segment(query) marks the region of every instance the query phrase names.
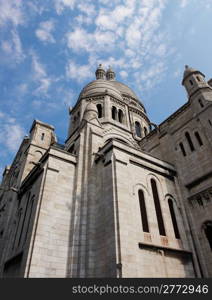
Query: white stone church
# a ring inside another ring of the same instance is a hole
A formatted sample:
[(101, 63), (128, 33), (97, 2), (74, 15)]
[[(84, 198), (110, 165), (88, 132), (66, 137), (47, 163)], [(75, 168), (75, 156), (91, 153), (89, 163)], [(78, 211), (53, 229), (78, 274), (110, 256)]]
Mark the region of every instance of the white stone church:
[(134, 92), (123, 83), (116, 81), (114, 72), (110, 67), (106, 72), (100, 64), (96, 71), (96, 79), (83, 88), (73, 109), (70, 109), (70, 124), (66, 142), (62, 145), (57, 142), (53, 126), (37, 120), (33, 122), (29, 135), (24, 138), (11, 166), (5, 168), (0, 189), (0, 277), (63, 277), (93, 278), (160, 277), (212, 277), (212, 80), (207, 81), (201, 72), (186, 66), (182, 83), (187, 90), (188, 98), (185, 104), (158, 126), (151, 123), (142, 104)]

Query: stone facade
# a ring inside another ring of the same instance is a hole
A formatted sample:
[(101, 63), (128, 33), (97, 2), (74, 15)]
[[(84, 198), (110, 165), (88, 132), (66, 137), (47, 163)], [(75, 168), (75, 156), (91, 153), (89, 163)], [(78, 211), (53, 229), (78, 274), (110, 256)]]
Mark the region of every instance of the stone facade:
[(211, 138), (212, 124), (212, 90), (210, 81), (206, 82), (202, 73), (186, 66), (182, 83), (188, 92), (188, 101), (177, 111), (161, 124), (153, 129), (144, 107), (135, 94), (129, 87), (115, 80), (115, 74), (111, 68), (106, 72), (100, 64), (96, 72), (96, 79), (84, 87), (73, 109), (70, 110), (70, 123), (67, 140), (64, 145), (58, 143), (52, 126), (35, 120), (30, 131), (30, 135), (25, 137), (11, 166), (5, 169), (0, 190), (0, 277), (79, 277), (83, 278), (94, 277), (211, 277), (212, 263), (211, 249), (212, 245), (212, 171), (211, 166), (212, 142)]

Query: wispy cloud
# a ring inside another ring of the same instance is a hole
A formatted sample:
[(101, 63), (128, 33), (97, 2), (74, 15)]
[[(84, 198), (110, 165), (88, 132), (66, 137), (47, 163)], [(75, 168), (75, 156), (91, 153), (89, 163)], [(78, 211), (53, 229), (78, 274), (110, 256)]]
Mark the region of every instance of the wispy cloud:
[(9, 22), (16, 26), (24, 23), (24, 15), (22, 10), (22, 6), (23, 4), (22, 0), (10, 0), (4, 1), (6, 0), (0, 0), (0, 26), (6, 25)]
[(1, 48), (6, 56), (7, 56), (10, 64), (19, 63), (25, 58), (25, 56), (24, 51), (22, 47), (22, 43), (19, 35), (16, 29), (13, 29), (9, 35), (8, 33), (8, 39), (4, 40), (2, 40), (1, 44)]
[(88, 65), (79, 65), (74, 62), (75, 61), (70, 60), (66, 68), (66, 74), (68, 78), (74, 79), (79, 82), (81, 82), (86, 79), (92, 76), (91, 67), (88, 63)]
[(32, 51), (31, 53), (32, 59), (32, 67), (34, 80), (38, 85), (38, 86), (34, 92), (35, 95), (43, 95), (47, 96), (47, 93), (49, 89), (52, 82), (52, 79), (48, 76), (44, 66), (40, 61), (36, 53)]
[(0, 111), (0, 123), (1, 127), (0, 136), (0, 144), (10, 152), (14, 153), (18, 148), (25, 133), (25, 131), (23, 127), (17, 122), (15, 118), (7, 114)]
[[(67, 47), (77, 55), (84, 53), (88, 53), (88, 61), (87, 65), (83, 64), (79, 65), (75, 68), (73, 62), (69, 62), (66, 70), (69, 77), (78, 81), (82, 81), (86, 79), (89, 74), (88, 68), (90, 60), (95, 57), (95, 62), (96, 66), (100, 62), (107, 65), (111, 65), (119, 71), (122, 78), (126, 78), (130, 71), (134, 82), (137, 77), (135, 74), (139, 68), (144, 67), (145, 71), (148, 76), (149, 80), (152, 79), (152, 85), (159, 81), (153, 79), (157, 77), (158, 65), (165, 66), (167, 58), (170, 52), (168, 47), (169, 39), (166, 32), (163, 32), (160, 28), (160, 23), (167, 0), (146, 0), (140, 1), (136, 0), (114, 1), (106, 1), (102, 0), (101, 3), (105, 5), (96, 10), (96, 16), (93, 21), (93, 25), (87, 28), (81, 24), (75, 26), (72, 30), (67, 33)], [(150, 84), (145, 82), (144, 78), (139, 76), (142, 81), (142, 87), (149, 88)], [(78, 74), (77, 70), (85, 70), (84, 75)], [(162, 73), (166, 68), (160, 67)]]
[(56, 12), (59, 14), (61, 14), (65, 8), (68, 8), (73, 9), (77, 1), (75, 0), (54, 0)]
[(53, 20), (49, 20), (49, 21), (42, 22), (39, 24), (39, 28), (35, 31), (36, 36), (42, 41), (48, 43), (46, 42), (53, 43), (55, 42), (54, 36), (53, 38), (52, 31), (53, 31), (55, 26), (54, 27), (54, 22)]

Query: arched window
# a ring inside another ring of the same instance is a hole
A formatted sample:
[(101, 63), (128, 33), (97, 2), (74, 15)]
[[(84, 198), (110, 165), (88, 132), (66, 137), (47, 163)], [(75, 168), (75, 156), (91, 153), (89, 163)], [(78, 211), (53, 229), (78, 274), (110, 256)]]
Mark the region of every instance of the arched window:
[(118, 121), (121, 123), (123, 123), (123, 111), (120, 109), (119, 108), (118, 115)]
[(204, 105), (202, 101), (202, 99), (199, 99), (198, 101), (200, 105), (201, 109), (202, 107), (203, 109)]
[(147, 129), (148, 128), (144, 127), (144, 135), (145, 137), (148, 133)]
[(169, 198), (168, 201), (169, 208), (171, 216), (173, 226), (176, 239), (180, 239), (180, 235), (178, 227), (176, 218), (175, 214), (174, 207), (172, 199)]
[(210, 247), (212, 251), (212, 222), (210, 221), (209, 221), (205, 223), (204, 226), (204, 231), (210, 246)]
[(142, 190), (139, 190), (138, 192), (140, 208), (141, 217), (142, 223), (142, 227), (144, 232), (149, 232), (149, 227), (148, 223), (146, 207), (145, 202), (144, 194)]
[(183, 143), (180, 143), (179, 145), (182, 152), (183, 156), (186, 156), (186, 153)]
[(204, 145), (203, 144), (202, 140), (198, 132), (195, 132), (195, 136), (200, 146)]
[(195, 149), (192, 141), (189, 133), (187, 132), (186, 131), (185, 136), (190, 147), (191, 151), (194, 151)]
[(151, 179), (151, 184), (153, 196), (155, 207), (157, 219), (159, 230), (160, 235), (161, 235), (165, 236), (166, 234), (163, 219), (160, 203), (157, 187), (156, 182), (154, 179)]
[(112, 106), (112, 118), (113, 120), (117, 120), (117, 111), (116, 107)]
[(193, 81), (191, 80), (189, 80), (190, 84), (193, 85)]
[(98, 116), (98, 118), (102, 118), (103, 114), (102, 113), (102, 105), (101, 104), (97, 104)]
[(201, 81), (199, 77), (200, 76), (196, 76), (197, 80), (200, 81)]
[(41, 135), (41, 139), (43, 142), (45, 135), (43, 132)]
[(135, 127), (136, 135), (139, 137), (143, 136), (141, 134), (141, 127), (140, 123), (136, 121), (135, 123)]

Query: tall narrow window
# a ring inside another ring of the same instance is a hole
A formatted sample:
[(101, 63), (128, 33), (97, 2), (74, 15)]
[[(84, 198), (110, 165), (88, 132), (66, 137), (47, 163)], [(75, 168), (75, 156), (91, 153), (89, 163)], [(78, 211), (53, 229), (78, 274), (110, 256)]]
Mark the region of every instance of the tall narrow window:
[(30, 206), (28, 214), (28, 217), (25, 223), (27, 224), (24, 225), (26, 229), (25, 234), (25, 235), (23, 243), (24, 245), (25, 243), (26, 242), (28, 233), (31, 220), (33, 208), (34, 200), (35, 196), (33, 195), (30, 201)]
[(18, 245), (16, 246), (19, 246), (21, 241), (24, 228), (26, 218), (28, 210), (29, 203), (30, 201), (30, 196), (31, 194), (30, 191), (28, 197), (27, 202), (25, 208), (24, 214), (21, 227), (21, 230), (19, 234)]
[(149, 227), (148, 223), (146, 207), (145, 202), (144, 194), (142, 190), (139, 190), (138, 192), (140, 207), (141, 217), (142, 223), (142, 227), (144, 232), (149, 232)]
[(101, 104), (97, 104), (98, 116), (98, 118), (102, 118), (103, 114), (102, 113), (102, 105)]
[(166, 234), (163, 219), (160, 203), (157, 187), (156, 182), (154, 179), (151, 179), (151, 184), (153, 196), (155, 207), (157, 219), (159, 230), (160, 235), (161, 235), (165, 236)]
[(112, 118), (113, 120), (117, 120), (117, 111), (116, 107), (113, 106), (112, 109)]
[(199, 77), (200, 76), (196, 76), (197, 80), (200, 81), (201, 81)]
[(141, 127), (140, 123), (136, 121), (135, 123), (135, 127), (136, 135), (139, 137), (143, 136), (141, 134)]
[(186, 153), (183, 143), (180, 143), (179, 145), (182, 153), (184, 157), (185, 155), (186, 157)]
[(206, 222), (204, 228), (205, 234), (209, 243), (211, 249), (212, 251), (212, 223), (211, 221), (207, 221), (209, 222)]
[(203, 109), (204, 105), (202, 101), (202, 99), (199, 99), (198, 101), (200, 105), (201, 109), (202, 107)]
[(43, 132), (41, 135), (41, 139), (43, 142), (45, 135)]
[(189, 133), (187, 132), (186, 131), (185, 136), (190, 147), (191, 151), (194, 151), (195, 149), (192, 141)]
[(208, 121), (210, 125), (211, 127), (212, 125), (212, 123), (210, 119)]
[(195, 136), (200, 146), (204, 145), (203, 144), (202, 140), (198, 132), (195, 132)]
[(175, 214), (174, 207), (172, 199), (168, 199), (168, 203), (171, 216), (173, 226), (176, 239), (180, 239), (180, 235), (178, 227), (176, 218)]
[(147, 136), (148, 132), (146, 127), (144, 127), (144, 136)]
[(189, 80), (190, 84), (193, 85), (193, 81), (191, 80)]
[(118, 121), (121, 123), (123, 123), (123, 113), (121, 109), (119, 109), (118, 114)]

